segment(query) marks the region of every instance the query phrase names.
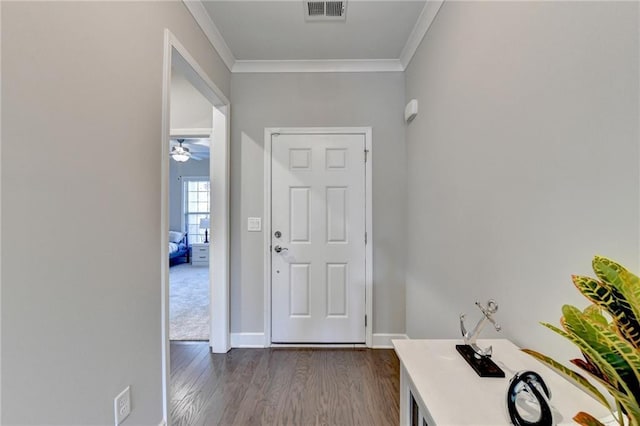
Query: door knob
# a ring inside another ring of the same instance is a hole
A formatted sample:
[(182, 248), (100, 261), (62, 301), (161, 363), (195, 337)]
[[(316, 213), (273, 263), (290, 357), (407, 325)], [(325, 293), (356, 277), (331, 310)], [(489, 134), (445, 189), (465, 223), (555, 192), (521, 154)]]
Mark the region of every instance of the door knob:
[(283, 251), (288, 250), (288, 248), (282, 247), (278, 245), (277, 245), (274, 247), (274, 251), (277, 253), (281, 253)]

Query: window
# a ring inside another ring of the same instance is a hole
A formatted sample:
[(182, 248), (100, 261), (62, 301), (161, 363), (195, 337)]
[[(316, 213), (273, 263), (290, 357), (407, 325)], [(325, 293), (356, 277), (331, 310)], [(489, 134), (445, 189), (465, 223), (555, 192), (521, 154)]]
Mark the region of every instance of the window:
[(210, 211), (210, 182), (208, 177), (183, 177), (183, 209), (185, 228), (187, 230), (190, 243), (205, 242), (205, 228), (200, 226), (201, 219), (209, 219)]

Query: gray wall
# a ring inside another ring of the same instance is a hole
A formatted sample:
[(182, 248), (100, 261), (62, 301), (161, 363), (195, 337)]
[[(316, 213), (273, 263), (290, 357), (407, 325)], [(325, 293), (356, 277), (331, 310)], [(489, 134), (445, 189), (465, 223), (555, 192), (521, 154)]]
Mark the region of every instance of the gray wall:
[(572, 286), (570, 274), (589, 274), (593, 254), (612, 256), (638, 272), (639, 245), (638, 50), (638, 3), (597, 2), (445, 2), (406, 72), (406, 97), (420, 100), (420, 114), (407, 129), (408, 191), (407, 330), (411, 338), (459, 338), (458, 313), (467, 312), (472, 323), (479, 315), (472, 302), (493, 297), (501, 304), (497, 319), (504, 325), (504, 335), (519, 344), (568, 357), (571, 345), (551, 346), (561, 340), (537, 323), (542, 320), (558, 324), (561, 305), (568, 302), (583, 307), (588, 303)]
[(127, 425), (157, 425), (162, 418), (161, 369), (160, 193), (163, 28), (169, 28), (228, 96), (230, 79), (228, 71), (181, 2), (2, 2), (2, 321), (2, 424), (113, 425), (113, 397), (127, 385), (131, 384), (133, 411)]
[(181, 177), (209, 177), (209, 158), (207, 157), (199, 161), (195, 160), (191, 160), (181, 163), (170, 159), (169, 206), (169, 218), (170, 230), (184, 230), (182, 226), (182, 182)]
[(374, 312), (373, 333), (404, 333), (405, 314), (404, 307), (405, 300), (404, 277), (406, 229), (404, 225), (406, 214), (406, 162), (404, 125), (402, 115), (404, 104), (404, 75), (400, 73), (332, 74), (315, 73), (311, 74), (233, 74), (232, 79), (232, 174), (231, 207), (232, 211), (231, 332), (262, 332), (264, 310), (263, 233), (246, 232), (246, 219), (250, 216), (263, 216), (263, 195), (264, 127), (373, 126), (373, 188)]

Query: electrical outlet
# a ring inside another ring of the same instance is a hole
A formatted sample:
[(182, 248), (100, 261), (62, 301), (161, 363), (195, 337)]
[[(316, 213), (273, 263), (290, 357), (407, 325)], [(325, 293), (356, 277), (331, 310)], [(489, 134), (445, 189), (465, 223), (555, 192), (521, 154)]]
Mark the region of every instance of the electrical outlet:
[(115, 426), (119, 426), (127, 418), (131, 411), (131, 405), (130, 386), (127, 386), (120, 394), (115, 397), (114, 402), (115, 422)]

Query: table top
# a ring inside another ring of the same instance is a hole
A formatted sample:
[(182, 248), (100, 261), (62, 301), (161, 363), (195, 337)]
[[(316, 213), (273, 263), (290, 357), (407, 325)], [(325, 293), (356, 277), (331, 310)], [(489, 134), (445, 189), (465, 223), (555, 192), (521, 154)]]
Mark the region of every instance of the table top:
[(580, 411), (588, 412), (598, 418), (610, 417), (609, 411), (592, 397), (561, 376), (532, 357), (522, 352), (511, 342), (505, 339), (482, 339), (477, 342), (480, 347), (494, 346), (492, 359), (505, 373), (505, 378), (480, 378), (456, 350), (455, 344), (463, 344), (462, 340), (452, 339), (450, 340), (392, 340), (395, 350), (412, 383), (418, 398), (437, 425), (506, 425), (510, 423), (506, 408), (506, 395), (510, 380), (517, 371), (530, 370), (539, 373), (551, 391), (551, 403), (556, 411), (557, 424), (574, 424), (572, 417)]

